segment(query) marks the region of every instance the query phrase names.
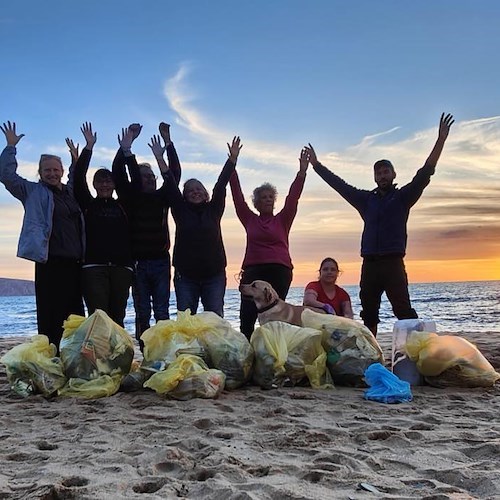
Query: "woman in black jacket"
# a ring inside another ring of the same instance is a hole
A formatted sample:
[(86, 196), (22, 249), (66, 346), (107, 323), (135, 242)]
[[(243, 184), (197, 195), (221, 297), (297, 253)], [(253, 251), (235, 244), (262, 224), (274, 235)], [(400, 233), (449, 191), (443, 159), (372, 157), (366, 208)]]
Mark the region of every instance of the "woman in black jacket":
[[(196, 314), (200, 298), (205, 311), (211, 311), (223, 317), (224, 296), (226, 287), (226, 256), (221, 234), (221, 220), (225, 207), (226, 187), (234, 170), (241, 147), (239, 137), (234, 137), (231, 145), (228, 144), (229, 156), (215, 185), (211, 199), (203, 184), (198, 179), (190, 179), (184, 183), (183, 193), (180, 192), (172, 172), (168, 170), (164, 178), (170, 197), (172, 214), (176, 224), (176, 231), (173, 255), (173, 264), (175, 269), (174, 282), (178, 310), (183, 311), (189, 308), (192, 314)], [(163, 157), (165, 147), (161, 145), (160, 136), (153, 136), (149, 145), (153, 152), (162, 171), (166, 167)]]
[(123, 326), (130, 286), (132, 282), (134, 265), (131, 252), (128, 218), (122, 206), (113, 196), (115, 185), (111, 171), (104, 168), (97, 169), (92, 182), (98, 196), (92, 197), (87, 184), (86, 177), (97, 136), (93, 133), (91, 123), (85, 122), (81, 128), (86, 144), (74, 166), (74, 194), (84, 214), (86, 227), (86, 249), (82, 275), (82, 284), (83, 294), (89, 315), (97, 309), (105, 311), (116, 323)]

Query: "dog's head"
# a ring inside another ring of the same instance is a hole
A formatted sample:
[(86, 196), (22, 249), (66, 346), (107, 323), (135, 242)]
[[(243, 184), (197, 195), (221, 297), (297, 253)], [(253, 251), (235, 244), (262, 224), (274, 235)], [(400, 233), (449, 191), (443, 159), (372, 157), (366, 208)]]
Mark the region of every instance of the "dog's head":
[(243, 298), (254, 300), (255, 305), (259, 308), (265, 307), (271, 304), (279, 298), (277, 293), (274, 289), (268, 282), (260, 280), (256, 280), (249, 284), (242, 284), (239, 286), (239, 290)]

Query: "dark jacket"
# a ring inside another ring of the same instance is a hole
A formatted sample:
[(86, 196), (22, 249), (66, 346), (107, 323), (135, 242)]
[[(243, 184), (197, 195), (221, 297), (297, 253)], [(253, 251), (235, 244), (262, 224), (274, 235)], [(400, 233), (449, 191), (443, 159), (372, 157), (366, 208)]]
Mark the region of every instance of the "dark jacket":
[(210, 278), (224, 271), (227, 264), (226, 256), (221, 233), (221, 220), (225, 207), (226, 187), (235, 168), (235, 164), (228, 160), (224, 166), (214, 187), (211, 200), (205, 203), (195, 204), (186, 201), (177, 187), (173, 173), (169, 171), (165, 177), (165, 181), (171, 202), (172, 214), (176, 223), (176, 235), (173, 256), (173, 262), (176, 272), (191, 279), (198, 280)]
[[(123, 205), (129, 217), (129, 221), (131, 234), (132, 254), (136, 260), (162, 259), (167, 257), (170, 246), (170, 241), (167, 217), (170, 204), (169, 194), (164, 183), (159, 189), (152, 193), (142, 193), (141, 186), (140, 168), (134, 155), (126, 156), (120, 147), (115, 157), (112, 168), (118, 199)], [(173, 143), (167, 147), (168, 162), (176, 183), (178, 184), (181, 174), (181, 168)], [(130, 181), (124, 166), (127, 165), (130, 173)]]
[(430, 180), (430, 176), (434, 174), (435, 166), (425, 165), (419, 169), (411, 182), (401, 188), (394, 186), (384, 194), (377, 189), (371, 191), (358, 189), (348, 184), (324, 166), (318, 162), (313, 168), (320, 176), (324, 180), (358, 211), (364, 222), (364, 227), (361, 242), (361, 256), (385, 255), (390, 254), (404, 256), (406, 252), (407, 238), (407, 222), (411, 208), (419, 199)]
[(86, 245), (85, 264), (110, 264), (133, 267), (128, 219), (125, 210), (117, 200), (112, 198), (108, 199), (93, 197), (90, 192), (87, 184), (86, 176), (93, 151), (84, 148), (74, 167), (74, 194), (84, 214), (86, 226)]

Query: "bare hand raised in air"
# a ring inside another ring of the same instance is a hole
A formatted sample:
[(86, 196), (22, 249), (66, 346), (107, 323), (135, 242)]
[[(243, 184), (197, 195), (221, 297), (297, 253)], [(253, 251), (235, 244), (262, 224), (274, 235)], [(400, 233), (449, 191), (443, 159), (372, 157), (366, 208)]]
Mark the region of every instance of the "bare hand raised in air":
[(161, 140), (159, 135), (153, 135), (151, 138), (150, 143), (148, 143), (148, 145), (151, 149), (156, 159), (162, 158), (165, 150), (165, 147), (161, 145)]
[(7, 145), (12, 146), (16, 146), (19, 141), (24, 137), (24, 134), (17, 135), (16, 130), (16, 123), (8, 121), (7, 123), (3, 123), (3, 126), (0, 126), (0, 128), (6, 137)]
[(308, 146), (305, 146), (304, 149), (308, 155), (308, 161), (314, 166), (318, 161), (317, 156), (313, 147), (309, 142)]
[(301, 150), (299, 160), (299, 172), (304, 173), (306, 173), (309, 163), (309, 157), (310, 157), (308, 149), (305, 147)]
[(78, 143), (75, 145), (72, 139), (66, 137), (65, 141), (68, 147), (71, 156), (72, 162), (74, 162), (78, 159), (79, 155), (79, 145)]
[(240, 137), (238, 136), (234, 136), (231, 145), (228, 142), (227, 144), (229, 151), (229, 160), (233, 162), (234, 163), (236, 163), (241, 149), (243, 146), (240, 142)]
[(454, 122), (453, 115), (449, 114), (449, 113), (445, 115), (443, 112), (440, 119), (438, 137), (443, 140), (445, 141), (448, 136), (450, 129), (451, 126)]
[(118, 142), (120, 146), (123, 150), (130, 150), (132, 144), (135, 138), (134, 135), (134, 131), (130, 130), (130, 127), (125, 127), (127, 128), (122, 128), (121, 134), (122, 135), (118, 134)]
[(90, 122), (84, 122), (81, 128), (80, 129), (86, 141), (86, 144), (85, 148), (89, 150), (92, 150), (95, 144), (97, 139), (97, 135), (96, 133), (92, 131), (92, 126)]

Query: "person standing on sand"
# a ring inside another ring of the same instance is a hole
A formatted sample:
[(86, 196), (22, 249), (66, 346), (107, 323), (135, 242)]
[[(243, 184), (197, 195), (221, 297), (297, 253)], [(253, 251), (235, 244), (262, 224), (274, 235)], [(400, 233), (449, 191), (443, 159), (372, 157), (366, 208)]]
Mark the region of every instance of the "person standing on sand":
[(437, 140), (423, 167), (419, 169), (411, 182), (399, 189), (394, 182), (396, 173), (391, 161), (383, 159), (374, 163), (374, 179), (378, 187), (371, 191), (359, 189), (350, 185), (319, 162), (311, 144), (305, 148), (309, 156), (309, 160), (317, 174), (358, 211), (364, 222), (361, 244), (361, 255), (363, 259), (360, 282), (361, 317), (366, 325), (376, 337), (379, 320), (379, 312), (382, 293), (385, 292), (398, 319), (409, 319), (419, 317), (411, 305), (408, 289), (408, 281), (404, 263), (407, 241), (407, 222), (411, 207), (418, 201), (434, 172), (454, 120), (452, 115), (442, 113), (440, 120)]
[(77, 159), (74, 168), (74, 194), (85, 216), (86, 240), (85, 260), (82, 269), (82, 288), (89, 315), (97, 309), (105, 311), (112, 320), (123, 327), (129, 291), (134, 273), (134, 264), (131, 251), (128, 217), (120, 202), (113, 198), (115, 186), (111, 171), (104, 168), (99, 169), (94, 173), (93, 184), (97, 197), (91, 196), (86, 177), (97, 136), (92, 130), (92, 124), (85, 122), (80, 129), (87, 143), (80, 154), (71, 152)]
[[(308, 165), (308, 156), (303, 148), (299, 158), (299, 170), (291, 185), (282, 210), (275, 215), (274, 210), (277, 194), (276, 188), (267, 182), (254, 189), (252, 198), (253, 204), (259, 213), (255, 214), (248, 206), (244, 198), (236, 170), (230, 180), (230, 185), (236, 213), (246, 232), (246, 249), (242, 265), (241, 284), (248, 284), (256, 280), (264, 280), (270, 283), (276, 291), (281, 299), (285, 300), (292, 280), (293, 267), (289, 249), (289, 233), (298, 209), (298, 202), (303, 189)], [(240, 331), (249, 339), (253, 332), (258, 313), (257, 309), (253, 301), (242, 299), (240, 307)]]
[[(205, 311), (211, 311), (223, 317), (224, 299), (226, 287), (226, 269), (227, 261), (221, 231), (221, 219), (225, 210), (226, 186), (234, 171), (241, 147), (240, 138), (235, 136), (231, 144), (228, 143), (229, 155), (214, 187), (211, 199), (204, 185), (198, 179), (190, 179), (185, 182), (182, 194), (170, 169), (164, 177), (171, 204), (172, 215), (176, 224), (176, 231), (173, 255), (173, 265), (175, 269), (174, 282), (178, 311), (190, 310), (192, 315), (197, 312), (200, 298)], [(163, 156), (165, 149), (161, 144), (159, 136), (154, 136), (149, 144), (161, 170), (167, 168)]]
[(63, 331), (63, 323), (70, 314), (85, 315), (81, 290), (81, 264), (84, 253), (85, 241), (84, 222), (81, 210), (73, 194), (73, 180), (71, 167), (67, 185), (63, 184), (61, 180), (64, 172), (61, 157), (49, 154), (41, 154), (38, 171), (40, 178), (39, 182), (29, 181), (17, 174), (16, 146), (25, 134), (16, 135), (16, 123), (6, 122), (0, 128), (6, 137), (7, 145), (0, 156), (0, 180), (14, 197), (21, 201), (24, 207), (24, 217), (18, 247), (17, 256), (35, 262), (35, 287), (38, 333), (46, 335), (58, 350)]
[[(140, 134), (142, 126), (138, 124), (131, 124), (128, 128), (124, 129), (118, 139), (120, 146), (113, 162), (112, 170), (119, 202), (123, 203), (128, 215), (131, 233), (132, 253), (136, 261), (136, 275), (133, 287), (133, 296), (136, 315), (136, 336), (142, 348), (141, 334), (150, 326), (151, 312), (153, 308), (155, 321), (169, 319), (170, 281), (171, 274), (170, 257), (170, 239), (167, 219), (170, 202), (165, 183), (157, 190), (156, 176), (148, 163), (138, 164), (131, 150), (132, 143)], [(159, 127), (160, 134), (165, 141), (169, 164), (176, 183), (180, 181), (181, 169), (178, 157), (170, 137), (169, 125), (162, 122)], [(130, 180), (125, 171), (128, 165)], [(162, 179), (167, 172), (162, 170)]]
[(336, 284), (340, 271), (337, 261), (331, 257), (327, 257), (320, 263), (319, 276), (318, 281), (308, 283), (305, 289), (303, 301), (303, 305), (314, 307), (321, 308), (328, 314), (332, 314), (353, 319), (353, 312), (350, 298), (347, 292)]

